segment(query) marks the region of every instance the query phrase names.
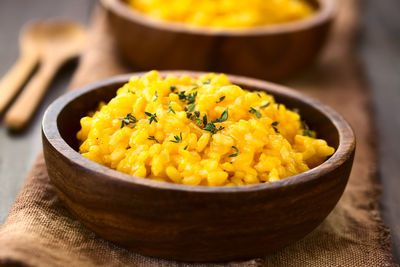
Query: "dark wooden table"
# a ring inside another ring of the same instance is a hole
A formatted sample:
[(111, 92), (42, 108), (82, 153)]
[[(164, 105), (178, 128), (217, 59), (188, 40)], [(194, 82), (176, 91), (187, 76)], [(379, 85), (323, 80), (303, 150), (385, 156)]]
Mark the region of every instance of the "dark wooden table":
[[(373, 0), (365, 0), (363, 8), (362, 32), (359, 45), (366, 75), (374, 97), (375, 120), (379, 134), (379, 161), (381, 182), (383, 189), (383, 194), (381, 203), (383, 216), (386, 223), (391, 229), (393, 242), (393, 251), (398, 263), (400, 259), (400, 195), (398, 191), (400, 187), (400, 144), (399, 139), (400, 131), (400, 18), (398, 14), (400, 10), (400, 1), (396, 0), (377, 1)], [(3, 223), (14, 200), (24, 181), (26, 175), (36, 156), (41, 149), (40, 126), (41, 118), (45, 109), (55, 98), (61, 94), (68, 84), (76, 65), (76, 61), (66, 65), (54, 80), (40, 108), (32, 120), (30, 125), (24, 132), (17, 134), (8, 132), (4, 127), (0, 125), (0, 225)], [(18, 34), (22, 25), (31, 20), (35, 19), (61, 17), (74, 19), (83, 23), (87, 23), (96, 0), (73, 0), (65, 1), (43, 0), (1, 0), (0, 5), (0, 77), (2, 77), (12, 65), (18, 56)]]

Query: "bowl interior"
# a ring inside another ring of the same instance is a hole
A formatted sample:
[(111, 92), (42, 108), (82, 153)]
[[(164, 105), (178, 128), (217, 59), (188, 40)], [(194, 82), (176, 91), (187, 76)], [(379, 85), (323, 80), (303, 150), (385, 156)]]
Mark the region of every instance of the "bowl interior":
[[(66, 104), (57, 117), (57, 126), (60, 134), (67, 144), (76, 151), (79, 151), (79, 142), (76, 137), (76, 133), (80, 130), (80, 118), (87, 116), (88, 113), (97, 109), (100, 101), (107, 102), (114, 97), (118, 88), (128, 81), (129, 76), (125, 76), (125, 78), (115, 79), (111, 82), (105, 82), (101, 83), (92, 90), (87, 90)], [(310, 105), (310, 101), (304, 100), (285, 93), (273, 88), (271, 84), (271, 89), (255, 86), (245, 82), (239, 82), (236, 78), (230, 77), (232, 83), (240, 85), (242, 88), (250, 90), (263, 90), (273, 95), (278, 103), (282, 103), (288, 108), (298, 110), (302, 118), (309, 126), (313, 130), (317, 131), (317, 137), (326, 140), (328, 144), (337, 150), (340, 142), (340, 136), (338, 128), (326, 114), (316, 106)]]

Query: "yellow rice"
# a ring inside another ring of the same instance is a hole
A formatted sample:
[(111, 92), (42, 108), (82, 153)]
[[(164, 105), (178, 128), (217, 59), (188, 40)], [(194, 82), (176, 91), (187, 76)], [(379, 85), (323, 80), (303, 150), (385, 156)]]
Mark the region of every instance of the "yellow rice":
[(99, 109), (91, 115), (81, 119), (81, 128), (76, 137), (81, 141), (80, 152), (83, 156), (100, 164), (128, 174), (155, 180), (188, 185), (230, 186), (252, 184), (275, 181), (304, 172), (322, 163), (326, 158), (334, 153), (334, 148), (328, 146), (326, 141), (314, 138), (315, 132), (309, 130), (302, 121), (299, 114), (274, 101), (274, 97), (262, 91), (247, 91), (236, 85), (230, 83), (226, 75), (209, 73), (196, 79), (188, 76), (175, 77), (170, 75), (165, 78), (160, 77), (157, 71), (152, 71), (141, 77), (134, 77), (117, 91), (117, 95), (106, 104), (101, 102)]
[(186, 23), (190, 25), (206, 26), (230, 28), (249, 27), (274, 24), (288, 22), (302, 19), (312, 15), (314, 9), (306, 0), (249, 0), (245, 1), (239, 0), (128, 0), (129, 5), (135, 9), (156, 19)]

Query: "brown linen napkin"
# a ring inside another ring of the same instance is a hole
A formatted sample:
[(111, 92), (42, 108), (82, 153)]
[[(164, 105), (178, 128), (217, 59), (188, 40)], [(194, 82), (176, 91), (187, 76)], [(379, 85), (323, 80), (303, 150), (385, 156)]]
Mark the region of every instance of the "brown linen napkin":
[[(380, 195), (380, 190), (377, 180), (376, 157), (373, 132), (369, 110), (370, 97), (362, 78), (353, 44), (353, 37), (357, 30), (358, 12), (358, 0), (343, 0), (330, 44), (316, 66), (302, 77), (288, 83), (296, 88), (324, 101), (343, 114), (354, 127), (358, 142), (353, 171), (348, 185), (343, 196), (334, 210), (319, 227), (303, 239), (276, 253), (261, 258), (228, 264), (241, 266), (394, 266), (390, 244), (390, 233), (381, 220), (378, 206)], [(0, 265), (68, 266), (95, 266), (99, 265), (114, 266), (126, 265), (137, 266), (219, 266), (225, 264), (192, 264), (180, 263), (142, 256), (126, 250), (100, 238), (80, 224), (62, 205), (55, 193), (46, 172), (42, 154), (37, 160), (15, 202), (5, 223), (0, 229)], [(90, 46), (83, 57), (71, 88), (77, 88), (85, 84), (117, 74), (128, 72), (116, 58), (112, 39), (110, 37), (104, 12), (99, 9), (95, 15), (90, 40)]]

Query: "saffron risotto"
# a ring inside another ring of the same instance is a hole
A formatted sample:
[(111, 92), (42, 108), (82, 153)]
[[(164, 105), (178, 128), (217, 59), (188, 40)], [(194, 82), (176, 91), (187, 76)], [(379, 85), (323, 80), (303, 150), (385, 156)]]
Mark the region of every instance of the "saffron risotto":
[(133, 8), (155, 19), (185, 23), (191, 25), (230, 28), (251, 27), (281, 23), (299, 20), (307, 17), (311, 15), (315, 12), (314, 8), (305, 0), (249, 0), (245, 1), (237, 0), (127, 0), (128, 4)]
[(226, 75), (210, 73), (197, 78), (186, 76), (174, 76), (160, 77), (158, 71), (151, 71), (141, 77), (134, 76), (118, 90), (116, 96), (107, 103), (101, 103), (97, 111), (81, 119), (81, 128), (76, 137), (82, 142), (79, 151), (84, 157), (103, 165), (127, 174), (155, 180), (188, 185), (221, 186), (244, 185), (277, 181), (306, 171), (322, 163), (326, 158), (334, 153), (334, 148), (330, 147), (325, 140), (316, 139), (316, 133), (308, 128), (298, 113), (276, 102), (272, 96), (262, 91), (248, 91), (230, 82)]

